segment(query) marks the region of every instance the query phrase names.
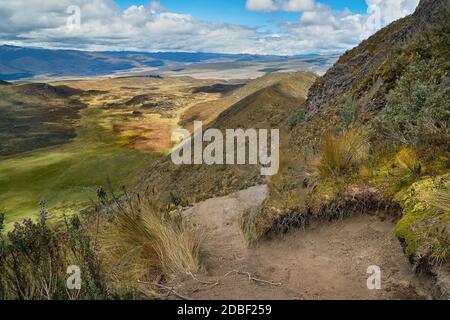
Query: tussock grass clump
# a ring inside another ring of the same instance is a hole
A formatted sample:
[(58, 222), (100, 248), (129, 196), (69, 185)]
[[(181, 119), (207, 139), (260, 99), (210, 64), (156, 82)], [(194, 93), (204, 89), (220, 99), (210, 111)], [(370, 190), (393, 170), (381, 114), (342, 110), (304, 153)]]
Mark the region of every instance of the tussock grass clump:
[(240, 226), (242, 234), (247, 244), (250, 245), (257, 241), (265, 235), (270, 229), (273, 224), (274, 214), (270, 213), (268, 208), (262, 205), (249, 208), (243, 214), (240, 220)]
[(317, 185), (309, 190), (310, 192), (304, 199), (303, 204), (288, 208), (287, 207), (282, 209), (270, 206), (267, 202), (260, 206), (251, 208), (244, 212), (240, 222), (241, 231), (246, 241), (250, 245), (267, 236), (283, 235), (294, 229), (303, 229), (307, 228), (312, 224), (325, 222), (342, 220), (350, 216), (371, 213), (380, 213), (395, 216), (399, 210), (399, 205), (385, 197), (379, 190), (365, 186), (344, 186), (343, 189), (331, 188), (324, 186)]
[[(102, 250), (112, 285), (117, 292), (131, 292), (137, 289), (140, 281), (152, 281), (157, 277), (163, 276), (167, 277), (198, 272), (202, 269), (201, 254), (202, 235), (182, 217), (180, 212), (165, 213), (155, 208), (149, 203), (137, 196), (133, 199), (128, 199), (125, 204), (116, 203), (115, 219), (111, 225), (106, 228), (101, 237)], [(146, 294), (153, 294), (146, 289)]]
[(325, 178), (345, 175), (352, 172), (360, 166), (363, 161), (367, 158), (369, 149), (369, 142), (366, 134), (363, 129), (356, 127), (350, 127), (339, 134), (327, 133), (322, 140), (322, 145), (320, 158), (316, 166), (318, 172), (321, 178)]
[(420, 176), (422, 172), (422, 165), (418, 157), (416, 152), (413, 149), (409, 148), (403, 148), (399, 153), (397, 156), (397, 161), (400, 166), (404, 169), (408, 170), (410, 174), (414, 176), (415, 177), (420, 177)]
[(450, 187), (442, 191), (435, 191), (427, 196), (426, 199), (431, 205), (438, 209), (446, 212), (450, 212)]

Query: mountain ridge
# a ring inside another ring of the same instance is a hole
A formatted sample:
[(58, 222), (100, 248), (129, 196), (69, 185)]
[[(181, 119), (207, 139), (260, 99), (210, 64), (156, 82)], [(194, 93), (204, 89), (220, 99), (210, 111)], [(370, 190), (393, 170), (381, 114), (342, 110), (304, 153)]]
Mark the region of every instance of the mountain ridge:
[[(50, 49), (1, 45), (0, 50), (0, 80), (17, 80), (31, 78), (37, 76), (86, 76), (107, 75), (116, 72), (130, 70), (134, 68), (155, 68), (164, 66), (169, 63), (193, 63), (215, 61), (264, 61), (283, 60), (289, 58), (285, 56), (238, 54), (171, 52), (108, 51), (88, 51), (61, 49)], [(52, 60), (51, 64), (47, 63)]]
[[(376, 33), (356, 47), (344, 53), (327, 73), (316, 81), (309, 93), (305, 108), (308, 115), (313, 116), (327, 111), (331, 108), (337, 107), (348, 99), (355, 101), (359, 108), (361, 114), (380, 111), (386, 104), (385, 96), (395, 82), (402, 74), (402, 66), (396, 66), (392, 60), (398, 59), (403, 47), (409, 45), (419, 37), (423, 37), (423, 42), (430, 41), (430, 32), (440, 32), (442, 37), (448, 41), (449, 25), (441, 23), (449, 19), (450, 0), (422, 0), (414, 13), (411, 15), (396, 21)], [(432, 30), (437, 26), (442, 26), (443, 30)]]

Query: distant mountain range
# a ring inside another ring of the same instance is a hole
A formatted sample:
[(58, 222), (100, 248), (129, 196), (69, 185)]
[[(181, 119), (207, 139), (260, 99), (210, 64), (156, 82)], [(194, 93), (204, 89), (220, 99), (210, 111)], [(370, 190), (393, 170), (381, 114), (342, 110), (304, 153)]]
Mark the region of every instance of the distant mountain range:
[[(171, 65), (190, 63), (226, 61), (275, 61), (286, 60), (293, 57), (238, 54), (197, 53), (175, 52), (157, 52), (153, 53), (143, 52), (92, 52), (72, 50), (54, 50), (38, 48), (28, 48), (6, 45), (2, 45), (0, 49), (0, 80), (14, 80), (27, 79), (37, 77), (95, 76), (106, 75), (137, 68), (164, 67)], [(313, 58), (318, 55), (294, 56), (296, 57)]]

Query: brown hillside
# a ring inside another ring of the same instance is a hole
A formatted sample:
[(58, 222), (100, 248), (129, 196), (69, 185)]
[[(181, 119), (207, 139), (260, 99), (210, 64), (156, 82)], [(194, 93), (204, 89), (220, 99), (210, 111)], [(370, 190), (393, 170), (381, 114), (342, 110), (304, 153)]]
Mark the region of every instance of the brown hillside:
[(331, 69), (313, 85), (309, 93), (306, 109), (309, 116), (324, 112), (343, 103), (350, 98), (357, 102), (361, 113), (381, 110), (386, 104), (385, 96), (402, 73), (405, 66), (415, 59), (420, 58), (436, 61), (448, 61), (448, 49), (450, 30), (450, 0), (422, 0), (414, 14), (399, 20), (391, 24), (343, 55)]
[[(287, 125), (287, 115), (291, 113), (304, 103), (308, 88), (316, 78), (310, 73), (297, 73), (295, 74), (280, 74), (270, 77), (270, 83), (277, 79), (276, 83), (255, 92), (255, 88), (261, 86), (267, 79), (259, 79), (238, 90), (234, 95), (242, 95), (248, 92), (252, 92), (251, 94), (224, 110), (225, 103), (230, 101), (228, 97), (213, 103), (209, 103), (209, 107), (217, 116), (213, 118), (208, 117), (212, 123), (209, 127), (220, 128), (224, 133), (224, 129), (248, 128), (265, 129), (280, 128), (281, 145), (287, 144), (289, 136)], [(243, 165), (228, 166), (224, 165), (209, 166), (205, 165), (189, 165), (175, 166), (169, 157), (151, 168), (143, 178), (139, 187), (152, 193), (153, 199), (160, 203), (166, 204), (175, 203), (190, 204), (219, 195), (225, 195), (235, 191), (244, 189), (264, 182), (264, 177), (261, 176), (259, 166)], [(193, 119), (206, 120), (200, 116)], [(196, 110), (192, 109), (190, 114), (194, 114)]]

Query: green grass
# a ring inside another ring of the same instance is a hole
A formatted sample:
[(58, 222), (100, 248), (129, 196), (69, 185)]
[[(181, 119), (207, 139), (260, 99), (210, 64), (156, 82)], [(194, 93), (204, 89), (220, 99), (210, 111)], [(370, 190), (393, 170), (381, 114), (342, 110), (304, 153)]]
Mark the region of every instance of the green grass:
[(39, 211), (39, 200), (45, 200), (51, 213), (56, 214), (64, 212), (68, 214), (87, 208), (91, 203), (90, 199), (95, 199), (97, 187), (108, 187), (108, 178), (111, 182), (112, 187), (116, 189), (122, 186), (131, 186), (143, 169), (150, 166), (159, 156), (155, 153), (145, 152), (129, 149), (124, 146), (124, 139), (113, 132), (111, 122), (116, 119), (107, 117), (106, 111), (93, 107), (81, 111), (82, 117), (77, 129), (77, 137), (68, 144), (0, 158), (0, 211), (6, 212), (6, 226), (9, 230), (14, 223), (25, 218), (36, 217)]
[(397, 194), (396, 199), (403, 208), (403, 216), (396, 228), (396, 234), (405, 244), (407, 255), (415, 259), (419, 259), (423, 257), (431, 257), (433, 263), (440, 263), (448, 261), (450, 253), (448, 231), (447, 227), (450, 220), (450, 214), (449, 207), (444, 205), (439, 205), (445, 201), (434, 201), (433, 198), (442, 199), (448, 202), (450, 186), (450, 174), (448, 174), (432, 178), (426, 178), (417, 182), (407, 189)]

